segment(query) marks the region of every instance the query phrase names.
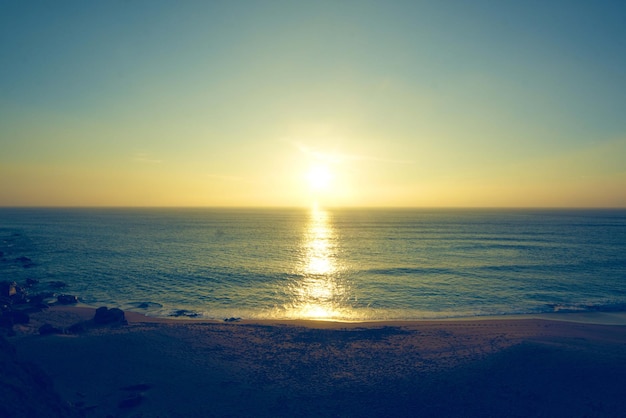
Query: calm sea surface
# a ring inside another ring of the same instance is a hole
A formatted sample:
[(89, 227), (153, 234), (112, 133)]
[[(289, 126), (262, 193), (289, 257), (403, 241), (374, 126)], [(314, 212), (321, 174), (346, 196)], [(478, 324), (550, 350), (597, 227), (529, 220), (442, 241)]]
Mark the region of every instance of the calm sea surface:
[(26, 209), (4, 208), (0, 210), (0, 280), (40, 280), (31, 293), (49, 291), (56, 280), (68, 284), (61, 292), (77, 295), (85, 305), (119, 307), (156, 316), (197, 315), (206, 318), (307, 318), (352, 320), (415, 319), (565, 311), (626, 311), (626, 210), (382, 210), (156, 209)]

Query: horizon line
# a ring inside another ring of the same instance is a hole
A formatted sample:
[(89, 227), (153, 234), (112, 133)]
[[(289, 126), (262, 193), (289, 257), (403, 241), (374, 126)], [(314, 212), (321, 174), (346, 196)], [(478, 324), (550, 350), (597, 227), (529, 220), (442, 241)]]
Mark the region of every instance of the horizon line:
[[(251, 205), (152, 205), (0, 205), (0, 209), (258, 209), (283, 209), (287, 210), (298, 209), (310, 209), (313, 205), (284, 205), (286, 206), (262, 205), (257, 206)], [(437, 210), (465, 210), (472, 209), (477, 210), (481, 209), (490, 210), (502, 210), (506, 209), (511, 210), (626, 210), (626, 206), (410, 206), (406, 205), (390, 206), (344, 206), (320, 205), (321, 208), (328, 209), (401, 209), (414, 210), (418, 209)]]

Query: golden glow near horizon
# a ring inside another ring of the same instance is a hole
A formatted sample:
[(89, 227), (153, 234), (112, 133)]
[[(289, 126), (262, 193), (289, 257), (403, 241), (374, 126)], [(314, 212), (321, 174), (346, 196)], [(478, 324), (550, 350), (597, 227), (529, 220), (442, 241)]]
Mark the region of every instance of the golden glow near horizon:
[(584, 7), (566, 7), (560, 3), (499, 2), (492, 8), (477, 2), (358, 1), (285, 3), (249, 0), (244, 8), (237, 2), (69, 2), (67, 12), (56, 7), (33, 7), (27, 2), (4, 2), (0, 19), (2, 52), (0, 64), (0, 206), (196, 206), (307, 207), (316, 201), (325, 207), (353, 206), (424, 207), (626, 207), (626, 119), (623, 115), (626, 80), (618, 69), (626, 68), (626, 27), (621, 20), (626, 10), (624, 2), (588, 2)]

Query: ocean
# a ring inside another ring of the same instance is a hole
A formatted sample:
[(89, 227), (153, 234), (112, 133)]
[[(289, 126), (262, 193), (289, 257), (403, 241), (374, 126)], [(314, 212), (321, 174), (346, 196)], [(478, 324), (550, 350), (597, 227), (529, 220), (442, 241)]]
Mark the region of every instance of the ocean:
[(157, 209), (84, 209), (0, 208), (0, 280), (23, 282), (30, 278), (38, 282), (28, 291), (75, 294), (82, 305), (115, 307), (159, 317), (176, 316), (216, 319), (233, 318), (256, 319), (406, 320), (545, 313), (549, 312), (626, 311), (626, 210), (450, 209), (234, 209), (221, 208)]

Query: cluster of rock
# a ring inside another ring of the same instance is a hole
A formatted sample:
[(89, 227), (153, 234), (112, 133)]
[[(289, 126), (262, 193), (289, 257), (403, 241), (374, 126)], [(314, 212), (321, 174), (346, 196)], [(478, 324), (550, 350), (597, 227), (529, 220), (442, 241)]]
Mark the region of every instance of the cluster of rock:
[[(67, 294), (58, 294), (54, 292), (66, 287), (65, 282), (55, 281), (47, 282), (40, 285), (38, 280), (29, 278), (22, 285), (14, 281), (0, 281), (0, 331), (4, 331), (9, 335), (14, 335), (13, 326), (20, 324), (28, 324), (30, 321), (30, 314), (44, 310), (54, 304), (69, 305), (78, 303), (78, 296)], [(43, 286), (45, 290), (36, 293), (32, 291)]]
[[(67, 286), (63, 281), (49, 281), (41, 283), (37, 279), (28, 278), (21, 284), (14, 281), (0, 280), (0, 417), (58, 417), (69, 418), (86, 416), (84, 412), (64, 401), (54, 390), (52, 380), (35, 365), (18, 361), (14, 346), (3, 337), (15, 335), (14, 326), (31, 323), (31, 314), (47, 309), (52, 305), (72, 305), (78, 302), (78, 296), (62, 293)], [(65, 329), (61, 329), (50, 324), (45, 324), (39, 328), (40, 335), (68, 333), (81, 333), (91, 326), (126, 325), (124, 312), (116, 308), (110, 309), (103, 307), (98, 309), (92, 320), (77, 323)], [(0, 250), (0, 263), (12, 263), (26, 270), (36, 265), (29, 257), (23, 256), (14, 258)], [(132, 393), (119, 407), (133, 407), (141, 401), (140, 393)]]
[(115, 326), (127, 325), (124, 312), (120, 309), (116, 308), (99, 307), (96, 311), (94, 316), (91, 320), (79, 322), (74, 324), (69, 327), (62, 329), (47, 323), (43, 325), (39, 328), (39, 335), (64, 334), (79, 334), (94, 326), (110, 325)]
[[(13, 327), (20, 324), (28, 324), (30, 320), (30, 314), (47, 309), (53, 305), (72, 305), (78, 303), (78, 297), (70, 294), (55, 294), (52, 290), (31, 295), (30, 292), (39, 282), (33, 279), (28, 279), (25, 283), (21, 285), (15, 282), (0, 281), (0, 331), (4, 331), (9, 337), (15, 334)], [(77, 323), (62, 329), (47, 323), (40, 327), (38, 332), (42, 335), (59, 334), (78, 334), (93, 326), (106, 325), (127, 325), (124, 312), (120, 309), (116, 308), (99, 307), (96, 311), (92, 320)], [(65, 289), (66, 283), (58, 281), (44, 283), (48, 289)]]
[[(63, 293), (68, 284), (61, 281), (46, 281), (41, 283), (35, 278), (26, 278), (24, 282), (19, 284), (15, 281), (9, 280), (0, 280), (0, 334), (5, 333), (10, 336), (14, 334), (13, 325), (26, 324), (30, 322), (30, 314), (44, 310), (54, 304), (69, 305), (78, 303), (78, 296)], [(29, 269), (37, 265), (31, 258), (21, 254), (0, 252), (0, 263), (7, 264), (25, 269)], [(13, 243), (14, 240), (20, 240), (21, 234), (16, 232), (11, 235), (4, 240)]]

